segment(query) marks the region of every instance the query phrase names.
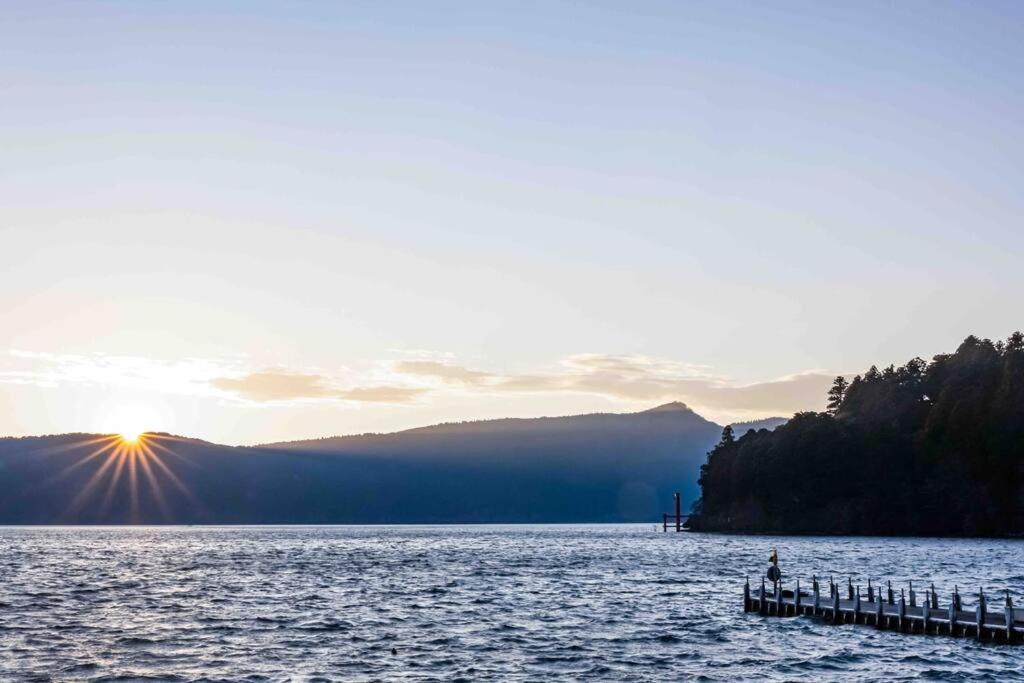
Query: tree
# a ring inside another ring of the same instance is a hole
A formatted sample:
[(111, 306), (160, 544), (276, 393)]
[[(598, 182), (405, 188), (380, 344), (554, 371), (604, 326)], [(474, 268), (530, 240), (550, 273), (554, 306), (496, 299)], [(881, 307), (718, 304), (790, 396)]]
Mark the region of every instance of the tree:
[(727, 445), (731, 444), (735, 442), (734, 432), (731, 425), (726, 425), (723, 430), (720, 442), (721, 445)]
[(827, 413), (835, 416), (842, 405), (846, 392), (849, 387), (849, 383), (844, 376), (841, 375), (836, 377), (828, 393)]

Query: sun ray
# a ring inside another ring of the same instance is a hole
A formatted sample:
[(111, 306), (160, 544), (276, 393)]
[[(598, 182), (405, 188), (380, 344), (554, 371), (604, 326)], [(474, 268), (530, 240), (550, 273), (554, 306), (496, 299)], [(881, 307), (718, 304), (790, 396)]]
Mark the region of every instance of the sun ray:
[(129, 449), (128, 452), (130, 509), (130, 519), (133, 524), (139, 522), (139, 498), (137, 468), (137, 452), (133, 449)]
[(103, 465), (94, 472), (90, 478), (71, 502), (66, 514), (71, 514), (77, 511), (87, 500), (95, 488), (99, 485), (105, 473), (113, 466), (122, 448), (119, 444), (107, 458)]
[(171, 456), (192, 467), (196, 466), (189, 459), (159, 441), (177, 441), (165, 435), (140, 433), (133, 442), (127, 437), (132, 435), (110, 436), (90, 440), (85, 443), (101, 445), (50, 478), (47, 483), (66, 476), (91, 462), (103, 460), (74, 497), (66, 513), (68, 517), (79, 514), (91, 498), (98, 498), (95, 514), (87, 515), (100, 521), (107, 520), (115, 499), (127, 504), (127, 509), (118, 516), (132, 523), (144, 522), (153, 514), (151, 506), (143, 505), (146, 496), (150, 496), (164, 523), (174, 521), (174, 510), (162, 479), (183, 495), (190, 505), (201, 508), (201, 504), (185, 483), (164, 460)]
[(61, 453), (70, 450), (74, 450), (87, 447), (101, 442), (112, 443), (116, 443), (118, 439), (118, 435), (99, 435), (83, 441), (74, 441), (70, 443), (52, 447), (46, 449), (46, 455)]
[(161, 488), (157, 480), (149, 463), (150, 457), (146, 448), (140, 443), (137, 453), (138, 460), (145, 479), (149, 485), (150, 489), (164, 521), (170, 521), (172, 517)]
[(160, 437), (155, 437), (152, 435), (148, 435), (145, 441), (146, 445), (154, 447), (159, 449), (165, 453), (176, 458), (189, 465), (194, 467), (196, 465), (191, 460), (180, 454), (174, 451), (170, 448), (160, 443), (160, 439), (168, 438), (161, 435)]
[(88, 462), (100, 456), (109, 450), (115, 448), (119, 445), (115, 437), (112, 437), (106, 444), (96, 449), (76, 462), (66, 467), (50, 478), (54, 480), (64, 477)]
[[(172, 483), (181, 493), (188, 497), (191, 501), (196, 502), (194, 496), (188, 488), (174, 472), (149, 448), (149, 443), (142, 445), (144, 452), (151, 456), (153, 465), (159, 469)], [(164, 450), (168, 450), (158, 444), (152, 444), (158, 446)]]
[(121, 477), (126, 461), (126, 452), (122, 444), (116, 453), (116, 468), (112, 475), (104, 496), (100, 512), (101, 518), (106, 518), (112, 504), (114, 494)]

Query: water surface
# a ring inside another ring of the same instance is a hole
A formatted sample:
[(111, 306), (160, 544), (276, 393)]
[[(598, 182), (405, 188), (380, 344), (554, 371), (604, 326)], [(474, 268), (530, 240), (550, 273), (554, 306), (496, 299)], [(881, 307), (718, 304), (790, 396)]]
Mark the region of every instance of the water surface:
[(934, 582), (944, 599), (955, 583), (964, 590), (1010, 588), (1024, 605), (1024, 541), (757, 537), (661, 533), (648, 524), (611, 526), (22, 528), (0, 528), (0, 680), (111, 680), (144, 677), (160, 680), (307, 680), (312, 679), (511, 680), (582, 679), (661, 680), (697, 679), (858, 680), (890, 679), (997, 680), (1024, 679), (1024, 647), (984, 644), (964, 639), (902, 635), (861, 626), (831, 626), (809, 619), (763, 618), (741, 612), (743, 575), (763, 571), (771, 546), (778, 546), (786, 577), (812, 573)]

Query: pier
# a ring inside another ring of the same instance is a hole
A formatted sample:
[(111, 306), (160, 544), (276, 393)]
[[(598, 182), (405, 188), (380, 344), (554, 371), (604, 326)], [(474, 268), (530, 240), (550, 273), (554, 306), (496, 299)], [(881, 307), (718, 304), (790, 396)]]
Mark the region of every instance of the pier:
[(744, 611), (757, 613), (763, 616), (811, 616), (836, 624), (862, 624), (902, 633), (939, 634), (974, 638), (983, 642), (1024, 643), (1024, 609), (1015, 609), (1008, 590), (1000, 605), (990, 605), (983, 589), (979, 589), (972, 607), (966, 606), (956, 587), (945, 605), (940, 605), (934, 585), (924, 591), (921, 601), (911, 583), (908, 592), (901, 588), (897, 594), (888, 582), (884, 590), (869, 581), (864, 592), (849, 579), (844, 588), (829, 579), (826, 592), (822, 591), (818, 578), (813, 577), (810, 592), (801, 591), (799, 579), (791, 590), (784, 590), (780, 582), (767, 589), (763, 578), (760, 588), (751, 589), (749, 577), (744, 585)]
[(679, 532), (683, 531), (684, 520), (688, 519), (688, 515), (684, 516), (681, 512), (682, 505), (681, 500), (681, 495), (678, 491), (673, 494), (674, 506), (674, 514), (668, 513), (663, 513), (663, 532), (667, 532), (670, 525), (670, 520), (673, 520), (675, 532)]

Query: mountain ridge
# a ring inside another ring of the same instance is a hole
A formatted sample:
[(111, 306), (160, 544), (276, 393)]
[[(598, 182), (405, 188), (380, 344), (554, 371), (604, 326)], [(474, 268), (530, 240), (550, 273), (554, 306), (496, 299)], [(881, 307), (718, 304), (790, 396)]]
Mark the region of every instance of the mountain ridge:
[(0, 524), (291, 524), (619, 522), (653, 520), (671, 500), (672, 491), (681, 491), (687, 505), (696, 499), (698, 468), (723, 429), (685, 407), (673, 406), (664, 410), (632, 413), (594, 413), (561, 417), (488, 420), (425, 426), (388, 434), (357, 435), (256, 446), (229, 446), (157, 432), (145, 433), (137, 446), (111, 435), (78, 435), (0, 439), (0, 483), (13, 494), (0, 497)]

